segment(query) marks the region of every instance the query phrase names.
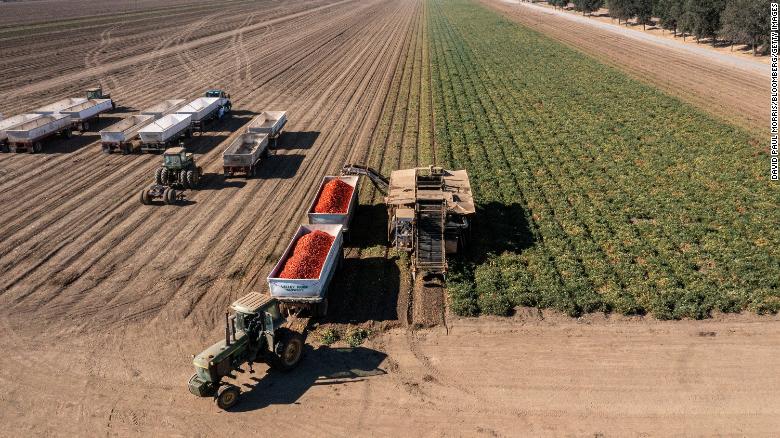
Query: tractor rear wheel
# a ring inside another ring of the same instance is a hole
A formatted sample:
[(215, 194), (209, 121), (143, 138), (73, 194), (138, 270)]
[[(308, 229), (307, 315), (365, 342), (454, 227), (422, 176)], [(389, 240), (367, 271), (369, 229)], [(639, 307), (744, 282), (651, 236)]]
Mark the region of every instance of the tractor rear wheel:
[(190, 188), (189, 185), (187, 177), (187, 171), (181, 169), (178, 173), (178, 177), (177, 179), (178, 183), (182, 185), (185, 189)]
[(291, 332), (288, 334), (283, 335), (281, 340), (276, 345), (274, 350), (276, 354), (275, 360), (272, 361), (272, 366), (276, 369), (283, 371), (288, 371), (294, 368), (299, 362), (302, 356), (304, 344), (303, 337), (300, 333)]
[(197, 187), (199, 182), (199, 178), (200, 176), (197, 171), (196, 171), (191, 170), (186, 172), (186, 177), (188, 186), (192, 189), (198, 188)]
[(240, 393), (240, 389), (238, 387), (231, 385), (224, 385), (220, 387), (217, 393), (216, 400), (218, 407), (224, 410), (228, 410), (237, 404), (239, 397)]
[(158, 168), (155, 172), (155, 183), (158, 184), (162, 185), (163, 184), (162, 177), (163, 168)]
[(140, 202), (144, 205), (149, 205), (152, 203), (151, 202), (148, 189), (145, 188), (141, 190), (140, 195)]
[(170, 177), (168, 169), (164, 167), (163, 167), (161, 168), (160, 169), (160, 184), (165, 185), (171, 184), (170, 183)]

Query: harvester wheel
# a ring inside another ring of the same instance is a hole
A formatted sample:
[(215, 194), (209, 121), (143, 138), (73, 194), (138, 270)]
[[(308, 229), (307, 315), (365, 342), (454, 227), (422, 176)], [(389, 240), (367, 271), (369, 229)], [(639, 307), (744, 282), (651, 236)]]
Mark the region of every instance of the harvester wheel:
[(238, 401), (240, 393), (240, 389), (238, 387), (231, 385), (224, 385), (220, 387), (217, 393), (216, 400), (218, 407), (224, 410), (227, 410), (236, 405)]
[(149, 205), (152, 203), (151, 202), (148, 189), (145, 188), (141, 190), (140, 195), (140, 202), (144, 205)]
[(295, 367), (301, 359), (303, 351), (304, 343), (302, 335), (294, 332), (291, 332), (282, 336), (280, 341), (276, 345), (274, 350), (276, 354), (275, 360), (272, 361), (274, 368), (283, 371), (288, 371)]
[(163, 184), (162, 177), (163, 168), (158, 168), (155, 172), (155, 183), (161, 185)]

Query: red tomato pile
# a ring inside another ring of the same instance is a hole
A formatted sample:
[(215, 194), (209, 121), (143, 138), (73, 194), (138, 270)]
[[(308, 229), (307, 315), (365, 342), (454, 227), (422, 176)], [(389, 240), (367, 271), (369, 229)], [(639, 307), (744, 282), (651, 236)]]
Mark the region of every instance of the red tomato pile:
[(342, 214), (347, 213), (348, 206), (352, 195), (353, 187), (340, 179), (335, 178), (324, 185), (323, 189), (314, 208), (314, 213), (338, 213)]
[(318, 278), (330, 248), (335, 238), (327, 233), (316, 230), (300, 237), (294, 246), (293, 253), (287, 260), (282, 271), (279, 276), (280, 278), (295, 279), (313, 279)]

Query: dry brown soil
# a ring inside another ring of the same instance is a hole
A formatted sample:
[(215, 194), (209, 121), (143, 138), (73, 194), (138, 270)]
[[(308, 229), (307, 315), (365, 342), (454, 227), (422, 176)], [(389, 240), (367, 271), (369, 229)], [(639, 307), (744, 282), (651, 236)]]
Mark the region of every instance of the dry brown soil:
[[(188, 143), (206, 172), (204, 189), (188, 193), (188, 202), (180, 207), (140, 206), (137, 192), (151, 180), (159, 155), (102, 155), (95, 133), (47, 144), (43, 154), (1, 154), (0, 164), (0, 435), (11, 436), (211, 436), (252, 432), (272, 436), (456, 436), (700, 434), (772, 435), (778, 425), (778, 318), (722, 317), (710, 321), (669, 323), (593, 316), (580, 320), (533, 312), (505, 320), (444, 318), (442, 289), (411, 286), (401, 261), (388, 263), (382, 235), (354, 235), (331, 307), (331, 322), (385, 329), (356, 350), (319, 346), (313, 336), (301, 366), (290, 374), (267, 373), (265, 365), (239, 377), (246, 394), (235, 412), (221, 412), (210, 400), (195, 398), (185, 388), (192, 370), (189, 356), (221, 336), (221, 314), (232, 300), (263, 285), (265, 277), (299, 222), (320, 178), (349, 161), (366, 162), (386, 170), (433, 160), (424, 4), (418, 0), (292, 1), (188, 3), (155, 2), (166, 11), (143, 17), (124, 13), (83, 26), (0, 27), (0, 112), (15, 114), (56, 99), (80, 94), (97, 81), (110, 90), (124, 111), (145, 107), (165, 98), (193, 97), (210, 87), (222, 87), (233, 94), (235, 117)], [(251, 115), (265, 109), (289, 110), (288, 134), (254, 180), (221, 178), (221, 150)], [(385, 214), (365, 183), (357, 222), (369, 226)], [(101, 122), (100, 128), (116, 120), (114, 114)], [(439, 323), (432, 329), (409, 329)]]

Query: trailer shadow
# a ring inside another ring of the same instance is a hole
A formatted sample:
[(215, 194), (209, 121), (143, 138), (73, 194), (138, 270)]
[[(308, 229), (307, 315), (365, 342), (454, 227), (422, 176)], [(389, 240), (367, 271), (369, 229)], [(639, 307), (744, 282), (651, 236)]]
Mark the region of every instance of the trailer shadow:
[(201, 188), (198, 190), (211, 190), (215, 191), (230, 188), (241, 188), (246, 185), (246, 181), (241, 177), (231, 179), (227, 179), (221, 174), (213, 173), (203, 174), (201, 181)]
[(273, 149), (278, 150), (305, 150), (309, 149), (313, 146), (320, 134), (320, 131), (298, 131), (296, 132), (285, 132), (278, 138), (277, 143)]
[(87, 133), (83, 134), (73, 134), (70, 138), (66, 138), (58, 136), (49, 139), (44, 142), (41, 154), (52, 154), (73, 153), (86, 146), (100, 140), (100, 136), (93, 133)]
[[(232, 117), (227, 118), (209, 125), (203, 133), (193, 133), (192, 137), (184, 140), (185, 147), (189, 150), (199, 154), (205, 154), (212, 150), (230, 137), (234, 133), (240, 129), (251, 120), (251, 117), (239, 116), (233, 113)], [(216, 135), (215, 133), (225, 131), (231, 132), (227, 135), (222, 134)]]
[(387, 245), (387, 210), (385, 204), (359, 204), (356, 208), (350, 229), (349, 241), (345, 241), (345, 245), (349, 247), (366, 248), (381, 245)]
[(398, 319), (398, 295), (401, 288), (401, 280), (397, 257), (384, 258), (384, 250), (381, 256), (371, 257), (349, 257), (344, 259), (339, 272), (335, 276), (329, 289), (329, 306), (326, 321), (340, 323), (359, 323), (369, 321), (394, 321)]
[(331, 348), (323, 345), (315, 349), (307, 345), (304, 352), (304, 356), (298, 366), (290, 372), (284, 373), (270, 369), (263, 377), (250, 377), (251, 383), (242, 384), (241, 402), (229, 411), (232, 412), (246, 412), (264, 408), (273, 405), (295, 404), (312, 386), (327, 385), (335, 385), (352, 382), (358, 382), (374, 376), (384, 375), (388, 373), (379, 367), (388, 355), (378, 351), (364, 347), (348, 348)]
[(286, 179), (293, 178), (297, 173), (306, 155), (298, 154), (270, 154), (262, 159), (256, 172), (257, 179)]

